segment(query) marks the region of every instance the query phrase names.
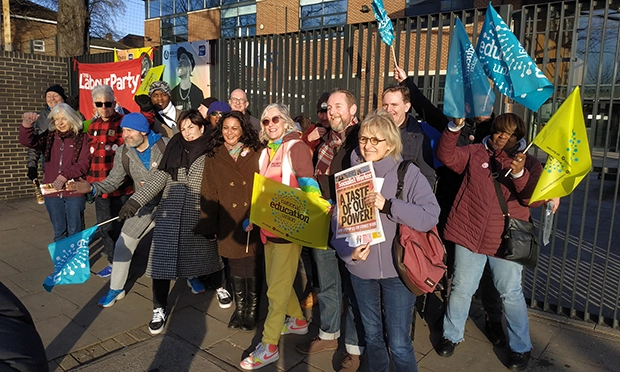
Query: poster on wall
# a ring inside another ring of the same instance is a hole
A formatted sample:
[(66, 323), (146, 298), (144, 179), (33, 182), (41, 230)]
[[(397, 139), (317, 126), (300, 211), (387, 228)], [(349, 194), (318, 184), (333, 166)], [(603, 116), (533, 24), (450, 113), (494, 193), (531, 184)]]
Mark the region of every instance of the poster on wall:
[(141, 82), (141, 73), (142, 59), (135, 59), (122, 62), (115, 62), (92, 64), (82, 63), (78, 63), (78, 74), (79, 92), (80, 112), (87, 118), (92, 118), (94, 113), (94, 106), (91, 92), (94, 87), (98, 85), (109, 85), (114, 91), (116, 102), (131, 112), (139, 112), (139, 108), (133, 98)]
[(169, 83), (171, 87), (171, 99), (174, 106), (179, 110), (186, 110), (192, 108), (196, 109), (204, 98), (210, 96), (210, 78), (209, 67), (212, 58), (209, 41), (196, 41), (162, 46), (163, 52), (162, 64), (166, 66), (163, 76), (163, 80)]
[(124, 50), (115, 50), (114, 58), (115, 58), (114, 62), (119, 62), (141, 58), (143, 58), (142, 61), (141, 76), (143, 80), (147, 73), (153, 66), (153, 47), (144, 47), (142, 48), (136, 48)]

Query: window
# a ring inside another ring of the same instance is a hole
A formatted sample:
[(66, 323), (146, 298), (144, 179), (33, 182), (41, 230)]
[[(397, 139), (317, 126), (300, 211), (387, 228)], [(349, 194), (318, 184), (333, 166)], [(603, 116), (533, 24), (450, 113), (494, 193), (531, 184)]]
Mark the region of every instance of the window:
[(347, 0), (300, 0), (300, 29), (305, 30), (346, 24), (347, 16)]
[(147, 18), (156, 18), (160, 16), (161, 15), (160, 8), (160, 1), (158, 0), (152, 0), (148, 1), (148, 13)]
[(45, 52), (45, 41), (43, 40), (33, 40), (31, 41), (32, 51), (35, 52)]
[(162, 44), (173, 44), (186, 41), (188, 40), (188, 26), (187, 15), (183, 15), (175, 17), (167, 17), (161, 19), (161, 40)]
[[(256, 4), (251, 4), (249, 5), (245, 5), (223, 8), (221, 11), (221, 37), (235, 37), (256, 35)], [(223, 5), (227, 0), (222, 0)]]
[(473, 7), (473, 0), (439, 0), (441, 1), (433, 0), (406, 0), (405, 16), (413, 16), (424, 15), (449, 11), (469, 9)]

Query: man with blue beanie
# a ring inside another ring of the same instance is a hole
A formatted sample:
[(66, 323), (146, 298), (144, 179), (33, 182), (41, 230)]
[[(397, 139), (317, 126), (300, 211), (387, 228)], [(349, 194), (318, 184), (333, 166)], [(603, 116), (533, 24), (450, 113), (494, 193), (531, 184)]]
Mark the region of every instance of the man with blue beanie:
[[(81, 193), (89, 193), (93, 196), (109, 193), (117, 189), (129, 176), (133, 181), (133, 186), (136, 191), (144, 186), (152, 172), (156, 172), (169, 139), (162, 136), (150, 130), (149, 124), (145, 116), (139, 113), (131, 113), (124, 116), (120, 125), (124, 142), (116, 151), (113, 168), (105, 180), (91, 184), (82, 180), (76, 182), (77, 191)], [(97, 303), (103, 307), (109, 307), (125, 296), (124, 286), (127, 279), (132, 258), (135, 251), (142, 238), (147, 235), (154, 226), (154, 216), (160, 198), (156, 197), (143, 207), (140, 212), (125, 221), (120, 235), (115, 245), (113, 268), (110, 284), (110, 291)], [(139, 206), (132, 206), (137, 210)], [(132, 203), (131, 199), (128, 203)]]

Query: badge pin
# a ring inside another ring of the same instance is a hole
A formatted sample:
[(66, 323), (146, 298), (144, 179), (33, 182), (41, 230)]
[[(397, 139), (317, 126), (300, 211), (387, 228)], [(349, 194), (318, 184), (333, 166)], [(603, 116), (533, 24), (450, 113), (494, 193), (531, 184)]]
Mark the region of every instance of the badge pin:
[(482, 168), (486, 169), (487, 168), (489, 167), (489, 164), (485, 162), (485, 163), (482, 164)]
[(119, 145), (115, 144), (112, 146), (112, 150), (115, 151), (117, 150), (118, 146)]
[(109, 130), (108, 131), (108, 136), (114, 136), (115, 134), (115, 130), (111, 129)]

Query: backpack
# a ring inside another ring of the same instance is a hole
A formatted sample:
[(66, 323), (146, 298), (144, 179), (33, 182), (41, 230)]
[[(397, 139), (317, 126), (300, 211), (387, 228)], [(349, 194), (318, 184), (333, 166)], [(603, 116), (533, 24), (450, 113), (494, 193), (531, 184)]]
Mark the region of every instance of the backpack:
[[(417, 231), (403, 224), (399, 224), (396, 236), (393, 243), (395, 265), (401, 279), (408, 289), (417, 296), (432, 292), (445, 274), (447, 267), (445, 263), (446, 251), (440, 238), (436, 227), (426, 232)], [(399, 164), (398, 171), (398, 181), (396, 193), (396, 197), (402, 200), (402, 193), (405, 175), (409, 165), (413, 161), (404, 161)]]

